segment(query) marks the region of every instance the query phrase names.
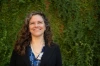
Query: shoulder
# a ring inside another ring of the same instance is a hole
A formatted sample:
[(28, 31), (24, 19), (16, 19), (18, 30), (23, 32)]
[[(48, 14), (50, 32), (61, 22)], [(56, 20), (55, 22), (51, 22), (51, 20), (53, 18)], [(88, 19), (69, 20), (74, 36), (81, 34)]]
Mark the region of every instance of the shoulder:
[(59, 47), (59, 44), (53, 42), (52, 41), (51, 46)]
[(18, 56), (22, 56), (19, 52), (14, 49), (13, 48), (12, 55), (12, 56), (16, 56), (14, 57)]
[(18, 54), (16, 50), (14, 48), (12, 52), (13, 55), (17, 55)]
[(17, 57), (19, 55), (17, 51), (15, 50), (13, 50), (12, 53), (12, 57)]
[(51, 47), (56, 49), (60, 49), (59, 44), (52, 42), (50, 46)]

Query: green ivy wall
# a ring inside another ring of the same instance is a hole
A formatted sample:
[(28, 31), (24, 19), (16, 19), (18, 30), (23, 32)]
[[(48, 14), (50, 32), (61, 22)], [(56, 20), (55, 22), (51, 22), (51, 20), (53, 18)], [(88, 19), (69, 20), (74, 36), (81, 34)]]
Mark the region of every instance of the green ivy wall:
[(11, 53), (13, 49), (14, 43), (16, 39), (18, 33), (22, 25), (27, 14), (33, 11), (43, 11), (49, 19), (53, 35), (54, 42), (58, 43), (60, 47), (61, 51), (62, 57), (63, 66), (99, 66), (100, 64), (100, 0), (0, 0), (0, 66), (9, 66), (9, 62), (11, 55)]

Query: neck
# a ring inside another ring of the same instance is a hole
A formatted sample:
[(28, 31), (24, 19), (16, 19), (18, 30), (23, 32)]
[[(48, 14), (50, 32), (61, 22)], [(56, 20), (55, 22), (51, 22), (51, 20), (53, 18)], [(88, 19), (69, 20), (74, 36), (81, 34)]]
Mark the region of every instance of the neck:
[(31, 44), (34, 44), (35, 46), (44, 45), (44, 41), (45, 43), (43, 36), (39, 37), (33, 37), (32, 35), (32, 39)]

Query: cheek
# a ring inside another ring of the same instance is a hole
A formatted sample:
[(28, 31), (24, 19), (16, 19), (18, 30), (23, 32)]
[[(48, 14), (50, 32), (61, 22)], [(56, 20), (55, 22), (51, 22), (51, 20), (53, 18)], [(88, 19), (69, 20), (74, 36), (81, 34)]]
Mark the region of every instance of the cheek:
[(33, 25), (29, 25), (30, 30), (32, 27), (33, 29)]
[(44, 30), (46, 30), (46, 26), (44, 24)]
[(46, 28), (45, 24), (41, 24), (40, 27), (45, 30)]

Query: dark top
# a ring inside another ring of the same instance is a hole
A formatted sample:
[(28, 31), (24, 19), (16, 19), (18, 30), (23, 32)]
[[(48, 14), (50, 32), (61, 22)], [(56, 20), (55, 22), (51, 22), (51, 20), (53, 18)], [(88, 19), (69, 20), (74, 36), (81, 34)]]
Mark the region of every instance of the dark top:
[(40, 66), (41, 59), (44, 53), (45, 47), (46, 46), (43, 47), (41, 52), (40, 53), (36, 58), (34, 54), (32, 51), (31, 47), (29, 45), (28, 47), (28, 54), (31, 65), (31, 66), (35, 65), (33, 66)]
[[(60, 51), (59, 46), (53, 43), (50, 47), (47, 45), (45, 45), (45, 48), (43, 56), (42, 55), (40, 66), (62, 66), (62, 62), (61, 55)], [(25, 55), (22, 56), (17, 53), (17, 52), (13, 50), (10, 62), (10, 66), (31, 66), (31, 65), (28, 53), (28, 47), (26, 47), (26, 49), (25, 53), (26, 51)]]

